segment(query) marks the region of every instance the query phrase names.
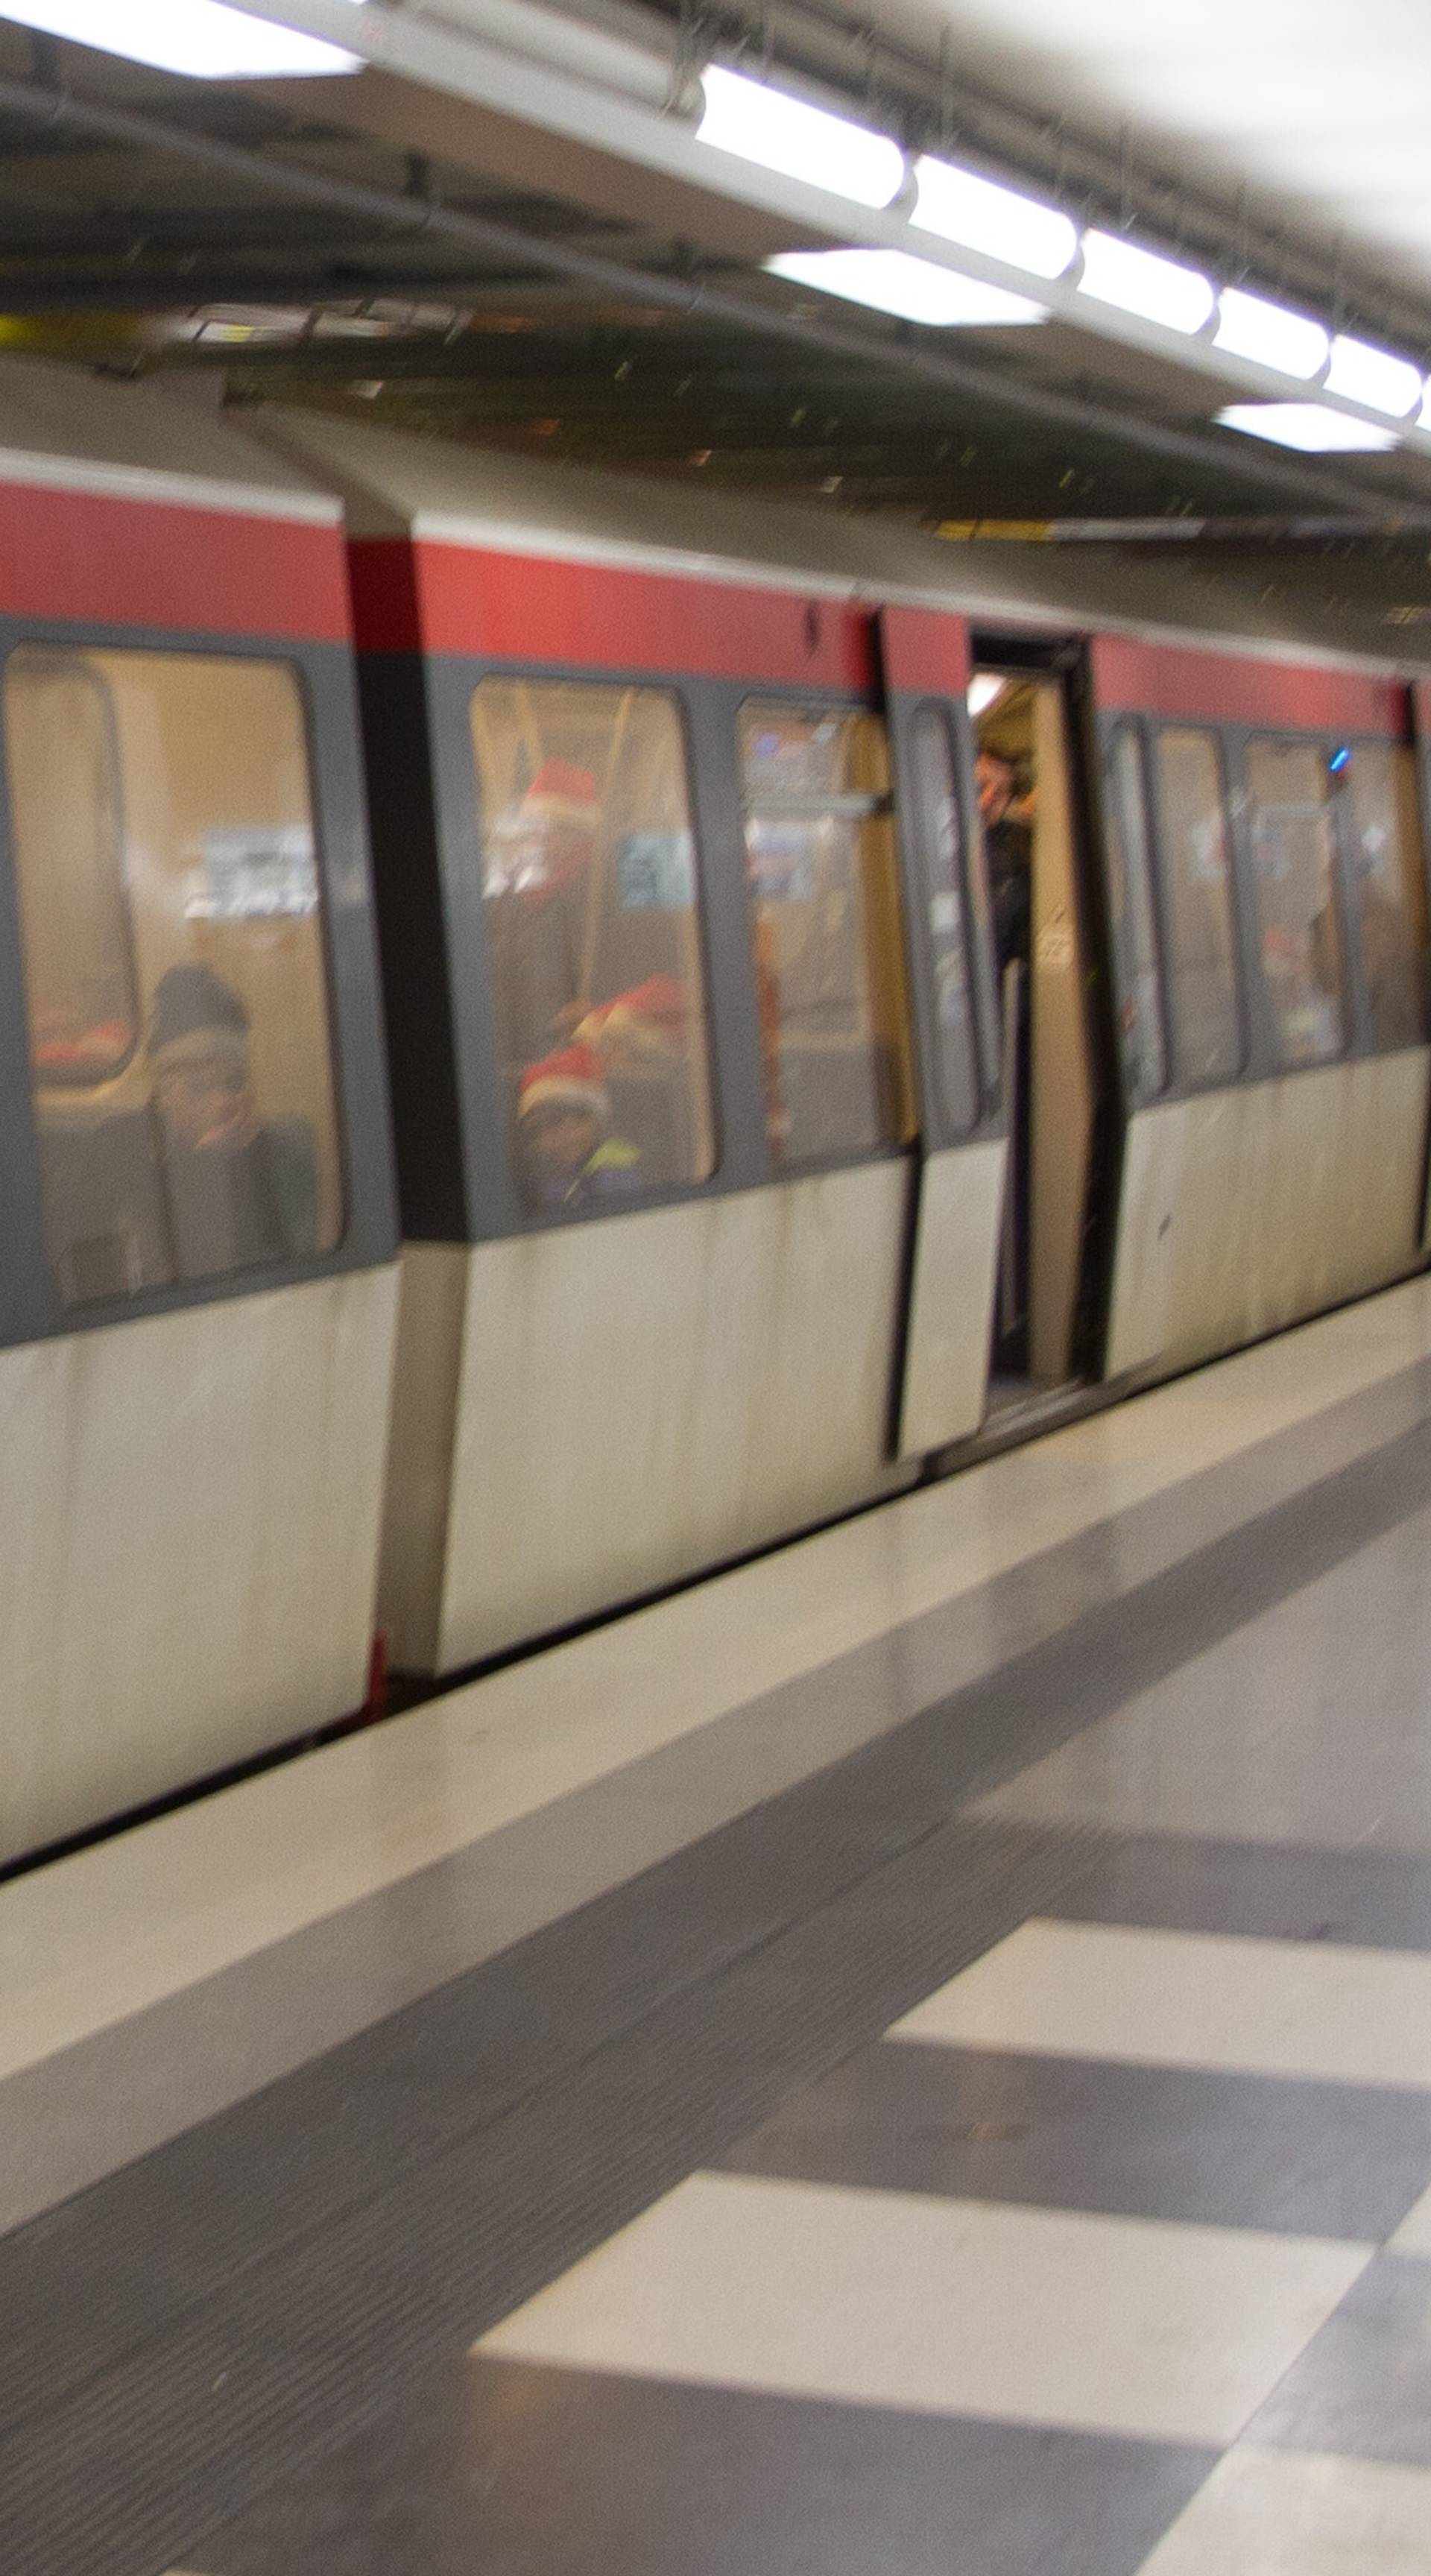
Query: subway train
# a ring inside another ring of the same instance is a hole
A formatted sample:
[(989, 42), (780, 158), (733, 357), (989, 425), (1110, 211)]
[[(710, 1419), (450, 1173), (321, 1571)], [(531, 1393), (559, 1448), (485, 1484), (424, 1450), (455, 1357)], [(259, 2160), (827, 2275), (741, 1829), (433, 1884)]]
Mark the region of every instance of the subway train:
[(10, 359), (0, 364), (0, 1182), (0, 1860), (13, 1861), (290, 1742), (363, 1707), (375, 1637), (403, 1673), (449, 1675), (912, 1484), (924, 1474), (1412, 1272), (1428, 1255), (1425, 785), (1431, 682), (1205, 570), (992, 546), (481, 453), (275, 406), (223, 413), (147, 388)]

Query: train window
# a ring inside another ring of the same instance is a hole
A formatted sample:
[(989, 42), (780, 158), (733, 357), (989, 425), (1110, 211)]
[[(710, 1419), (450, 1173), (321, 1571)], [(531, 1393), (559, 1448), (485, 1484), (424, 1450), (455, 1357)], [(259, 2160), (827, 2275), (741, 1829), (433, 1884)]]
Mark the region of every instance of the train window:
[(47, 1245), (60, 1296), (71, 1306), (308, 1257), (336, 1245), (343, 1215), (304, 710), (289, 667), (251, 658), (20, 646), (4, 667), (5, 740)]
[(1341, 940), (1337, 915), (1334, 830), (1326, 756), (1320, 744), (1263, 737), (1249, 742), (1246, 768), (1249, 824), (1260, 922), (1263, 974), (1276, 1019), (1282, 1062), (1290, 1064), (1324, 1061), (1340, 1053), (1345, 1042)]
[(1121, 992), (1120, 1035), (1125, 1077), (1133, 1096), (1147, 1098), (1163, 1090), (1168, 1075), (1153, 896), (1145, 781), (1141, 743), (1135, 728), (1123, 724), (1115, 735), (1109, 764), (1110, 792), (1108, 801), (1110, 888), (1113, 937)]
[(783, 1161), (864, 1152), (906, 1139), (913, 1126), (906, 1001), (886, 733), (880, 720), (869, 713), (750, 702), (740, 711), (739, 739), (744, 791), (746, 856), (761, 1020), (768, 1136), (773, 1153)]
[(530, 1214), (626, 1203), (643, 1193), (708, 1178), (715, 1161), (695, 851), (683, 725), (675, 694), (646, 686), (491, 677), (480, 681), (470, 702), (473, 745), (481, 792), (483, 892), (499, 1044), (518, 1187)]
[(1166, 877), (1167, 950), (1173, 1069), (1180, 1082), (1205, 1083), (1235, 1075), (1244, 1060), (1238, 989), (1229, 838), (1220, 745), (1213, 733), (1171, 727), (1156, 734), (1155, 747), (1161, 845)]
[(964, 852), (952, 739), (945, 711), (932, 705), (917, 709), (909, 732), (915, 804), (912, 826), (921, 868), (936, 1000), (936, 1047), (944, 1104), (954, 1133), (966, 1133), (979, 1116), (979, 1089), (968, 915), (964, 889)]
[(1414, 754), (1392, 743), (1363, 742), (1333, 757), (1348, 833), (1354, 892), (1355, 915), (1373, 1043), (1387, 1049), (1414, 1043), (1426, 1036), (1426, 920)]

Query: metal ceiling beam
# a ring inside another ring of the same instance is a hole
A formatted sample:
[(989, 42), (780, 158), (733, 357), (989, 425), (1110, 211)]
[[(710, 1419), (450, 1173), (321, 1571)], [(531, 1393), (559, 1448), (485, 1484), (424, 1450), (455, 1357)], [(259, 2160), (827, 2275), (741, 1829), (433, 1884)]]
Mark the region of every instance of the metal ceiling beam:
[(809, 321), (790, 309), (581, 250), (570, 242), (545, 241), (490, 218), (280, 162), (194, 131), (29, 82), (0, 78), (0, 114), (44, 133), (75, 133), (129, 151), (165, 154), (263, 194), (282, 196), (326, 214), (348, 213), (355, 225), (408, 243), (450, 242), (470, 252), (574, 280), (608, 296), (737, 330), (925, 384), (952, 397), (973, 400), (1075, 435), (1093, 435), (1186, 472), (1219, 477), (1314, 508), (1431, 529), (1431, 502), (1379, 492), (1253, 449), (1251, 441), (1174, 429), (1084, 398), (1019, 382), (986, 363), (917, 347), (911, 336), (876, 338), (834, 323)]

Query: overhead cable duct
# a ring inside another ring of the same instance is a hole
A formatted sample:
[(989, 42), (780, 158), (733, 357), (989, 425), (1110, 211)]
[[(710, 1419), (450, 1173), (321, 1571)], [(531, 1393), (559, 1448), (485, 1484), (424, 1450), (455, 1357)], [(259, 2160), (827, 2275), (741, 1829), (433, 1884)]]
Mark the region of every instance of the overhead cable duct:
[(801, 314), (532, 235), (494, 219), (444, 206), (432, 199), (376, 189), (255, 153), (200, 133), (29, 82), (0, 78), (0, 113), (41, 131), (70, 131), (124, 150), (164, 154), (224, 179), (377, 229), (401, 243), (445, 242), (508, 264), (516, 272), (535, 270), (585, 284), (600, 293), (690, 320), (701, 319), (806, 351), (832, 355), (960, 397), (998, 405), (1008, 413), (1074, 435), (1094, 436), (1185, 470), (1214, 475), (1330, 510), (1383, 519), (1394, 510), (1403, 526), (1431, 530), (1431, 508), (1359, 489), (1267, 453), (1257, 443), (1199, 435), (1139, 418), (1122, 409), (1025, 383), (975, 359), (881, 339)]

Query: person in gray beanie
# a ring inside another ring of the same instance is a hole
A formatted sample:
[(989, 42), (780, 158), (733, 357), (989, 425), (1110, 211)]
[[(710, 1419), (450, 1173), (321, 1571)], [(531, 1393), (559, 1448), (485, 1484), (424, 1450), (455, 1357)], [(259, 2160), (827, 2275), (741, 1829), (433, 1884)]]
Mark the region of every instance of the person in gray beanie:
[(145, 1046), (162, 1142), (176, 1263), (181, 1278), (209, 1276), (297, 1258), (315, 1249), (317, 1227), (316, 1186), (312, 1139), (304, 1121), (261, 1124), (253, 1088), (249, 1015), (240, 996), (206, 964), (188, 963), (167, 969), (155, 991)]

